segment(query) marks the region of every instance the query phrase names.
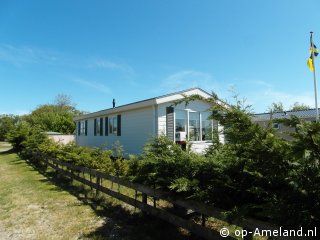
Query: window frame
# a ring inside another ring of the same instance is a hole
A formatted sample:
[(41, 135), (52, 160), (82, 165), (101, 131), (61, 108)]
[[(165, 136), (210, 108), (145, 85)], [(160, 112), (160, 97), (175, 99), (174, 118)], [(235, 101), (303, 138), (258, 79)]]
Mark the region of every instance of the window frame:
[[(181, 117), (177, 118), (177, 112), (180, 111), (180, 112), (184, 111), (185, 113), (185, 123), (186, 141), (195, 142), (212, 142), (213, 137), (214, 123), (213, 119), (208, 119), (208, 118), (211, 114), (211, 112), (209, 111), (196, 111), (188, 109), (174, 109), (175, 116), (174, 117), (174, 124), (175, 122), (174, 130), (174, 134), (176, 137), (176, 133), (181, 131), (177, 131), (177, 120), (183, 120)], [(195, 137), (196, 140), (190, 140), (190, 121), (196, 121), (196, 128), (198, 132), (198, 136)], [(205, 132), (203, 132), (204, 128), (204, 122), (206, 121), (210, 122), (210, 126), (212, 133), (212, 135), (210, 139), (204, 139), (205, 137)], [(190, 116), (190, 113), (198, 114), (198, 116), (196, 120), (192, 120)], [(208, 116), (207, 119), (204, 119), (207, 114)], [(176, 139), (175, 137), (175, 141), (179, 141)]]
[(88, 120), (82, 120), (78, 122), (78, 136), (87, 136), (87, 126)]
[(108, 117), (109, 120), (108, 129), (109, 127), (108, 131), (109, 135), (113, 135), (117, 136), (118, 132), (118, 121), (117, 116), (112, 116)]

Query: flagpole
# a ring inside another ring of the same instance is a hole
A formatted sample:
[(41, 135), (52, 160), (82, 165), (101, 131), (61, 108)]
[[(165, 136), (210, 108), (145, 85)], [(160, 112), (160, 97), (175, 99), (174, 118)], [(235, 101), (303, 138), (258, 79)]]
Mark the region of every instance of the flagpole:
[(311, 33), (310, 37), (311, 47), (312, 55), (311, 53), (312, 59), (313, 69), (314, 85), (315, 102), (316, 114), (316, 122), (320, 121), (319, 120), (319, 116), (317, 100), (317, 88), (316, 73), (314, 57), (314, 47), (312, 35), (313, 33), (311, 30), (310, 35)]

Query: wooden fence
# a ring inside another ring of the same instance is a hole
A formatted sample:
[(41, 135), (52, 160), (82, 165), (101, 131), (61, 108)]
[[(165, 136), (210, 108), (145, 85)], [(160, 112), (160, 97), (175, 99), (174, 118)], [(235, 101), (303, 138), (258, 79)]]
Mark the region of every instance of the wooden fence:
[[(144, 185), (136, 183), (88, 168), (79, 166), (75, 166), (67, 162), (42, 155), (38, 155), (37, 158), (61, 174), (77, 181), (94, 189), (96, 189), (97, 193), (104, 193), (143, 211), (159, 218), (179, 227), (186, 229), (195, 234), (206, 239), (222, 239), (219, 232), (208, 227), (206, 227), (206, 217), (213, 217), (219, 219), (223, 219), (222, 215), (226, 211), (191, 200), (180, 199), (176, 197), (171, 193), (166, 192)], [(243, 219), (228, 222), (244, 229), (249, 234), (243, 238), (246, 239), (252, 239), (252, 234), (256, 229), (265, 230), (277, 230), (280, 229), (267, 223), (252, 219)], [(200, 214), (202, 220), (200, 224), (186, 218), (182, 217), (177, 214), (170, 212), (163, 208), (157, 207), (156, 201), (162, 199), (186, 211)], [(135, 198), (123, 194), (110, 188), (106, 187), (101, 184), (102, 178), (125, 187), (135, 190)], [(137, 199), (137, 194), (138, 192), (142, 194), (142, 199), (141, 201)], [(148, 197), (153, 199), (153, 204), (148, 204)], [(90, 181), (84, 177), (85, 173), (90, 175)], [(231, 236), (228, 236), (224, 239), (235, 239)], [(79, 173), (83, 174), (82, 178)]]

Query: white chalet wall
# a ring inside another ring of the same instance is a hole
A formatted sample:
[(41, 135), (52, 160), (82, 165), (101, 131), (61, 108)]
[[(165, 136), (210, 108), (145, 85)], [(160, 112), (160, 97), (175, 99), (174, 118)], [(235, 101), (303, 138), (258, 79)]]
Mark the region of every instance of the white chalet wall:
[[(108, 115), (104, 115), (98, 116), (103, 118), (108, 117), (112, 117), (121, 114), (121, 136), (113, 135), (109, 133), (108, 136), (94, 136), (94, 118), (88, 119), (88, 131), (87, 136), (76, 136), (77, 142), (80, 146), (99, 147), (105, 147), (109, 149), (113, 147), (112, 146), (117, 140), (124, 147), (125, 153), (130, 154), (138, 154), (142, 153), (143, 147), (146, 142), (154, 135), (155, 131), (154, 108), (149, 106), (148, 108), (138, 109), (130, 111), (122, 112), (115, 114)], [(103, 125), (103, 130), (105, 127)]]

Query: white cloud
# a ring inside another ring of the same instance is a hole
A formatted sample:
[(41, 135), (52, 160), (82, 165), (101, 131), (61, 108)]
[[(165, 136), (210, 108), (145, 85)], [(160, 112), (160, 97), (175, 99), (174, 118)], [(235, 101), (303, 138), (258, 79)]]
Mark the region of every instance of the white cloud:
[(285, 109), (290, 109), (296, 101), (297, 102), (302, 103), (308, 105), (312, 108), (314, 107), (314, 97), (313, 93), (309, 92), (296, 92), (298, 93), (284, 91), (280, 90), (276, 90), (271, 84), (264, 81), (248, 81), (244, 87), (245, 88), (250, 86), (250, 91), (243, 90), (248, 101), (247, 103), (252, 105), (256, 113), (257, 112), (263, 112), (267, 111), (268, 107), (272, 105), (272, 103), (277, 102), (282, 102)]
[(194, 87), (199, 87), (204, 89), (216, 91), (217, 87), (218, 84), (214, 81), (212, 76), (210, 74), (198, 71), (188, 70), (183, 70), (174, 73), (165, 78), (162, 82), (161, 87), (169, 90), (170, 91), (174, 90), (175, 91), (181, 90)]
[(30, 111), (26, 110), (14, 110), (11, 112), (0, 112), (0, 115), (16, 115), (20, 116), (28, 114), (30, 114)]
[(27, 64), (50, 63), (56, 62), (58, 60), (57, 55), (51, 51), (48, 51), (40, 49), (33, 47), (26, 47), (28, 46), (19, 47), (7, 44), (0, 44), (0, 61), (8, 62), (9, 63), (14, 65), (19, 66)]
[(303, 103), (307, 105), (312, 106), (314, 105), (314, 98), (311, 93), (304, 93), (294, 94), (285, 92), (277, 91), (271, 89), (267, 89), (263, 94), (264, 97), (269, 100), (270, 106), (272, 103), (273, 102), (282, 102), (284, 106), (285, 109), (289, 109), (295, 102)]
[(122, 63), (118, 63), (107, 60), (99, 59), (95, 61), (94, 62), (94, 66), (100, 68), (114, 70), (120, 71), (129, 74), (134, 74), (134, 70), (130, 65)]
[(93, 89), (100, 92), (108, 94), (111, 94), (111, 89), (103, 84), (98, 82), (85, 80), (81, 79), (73, 79), (72, 81), (79, 84)]

